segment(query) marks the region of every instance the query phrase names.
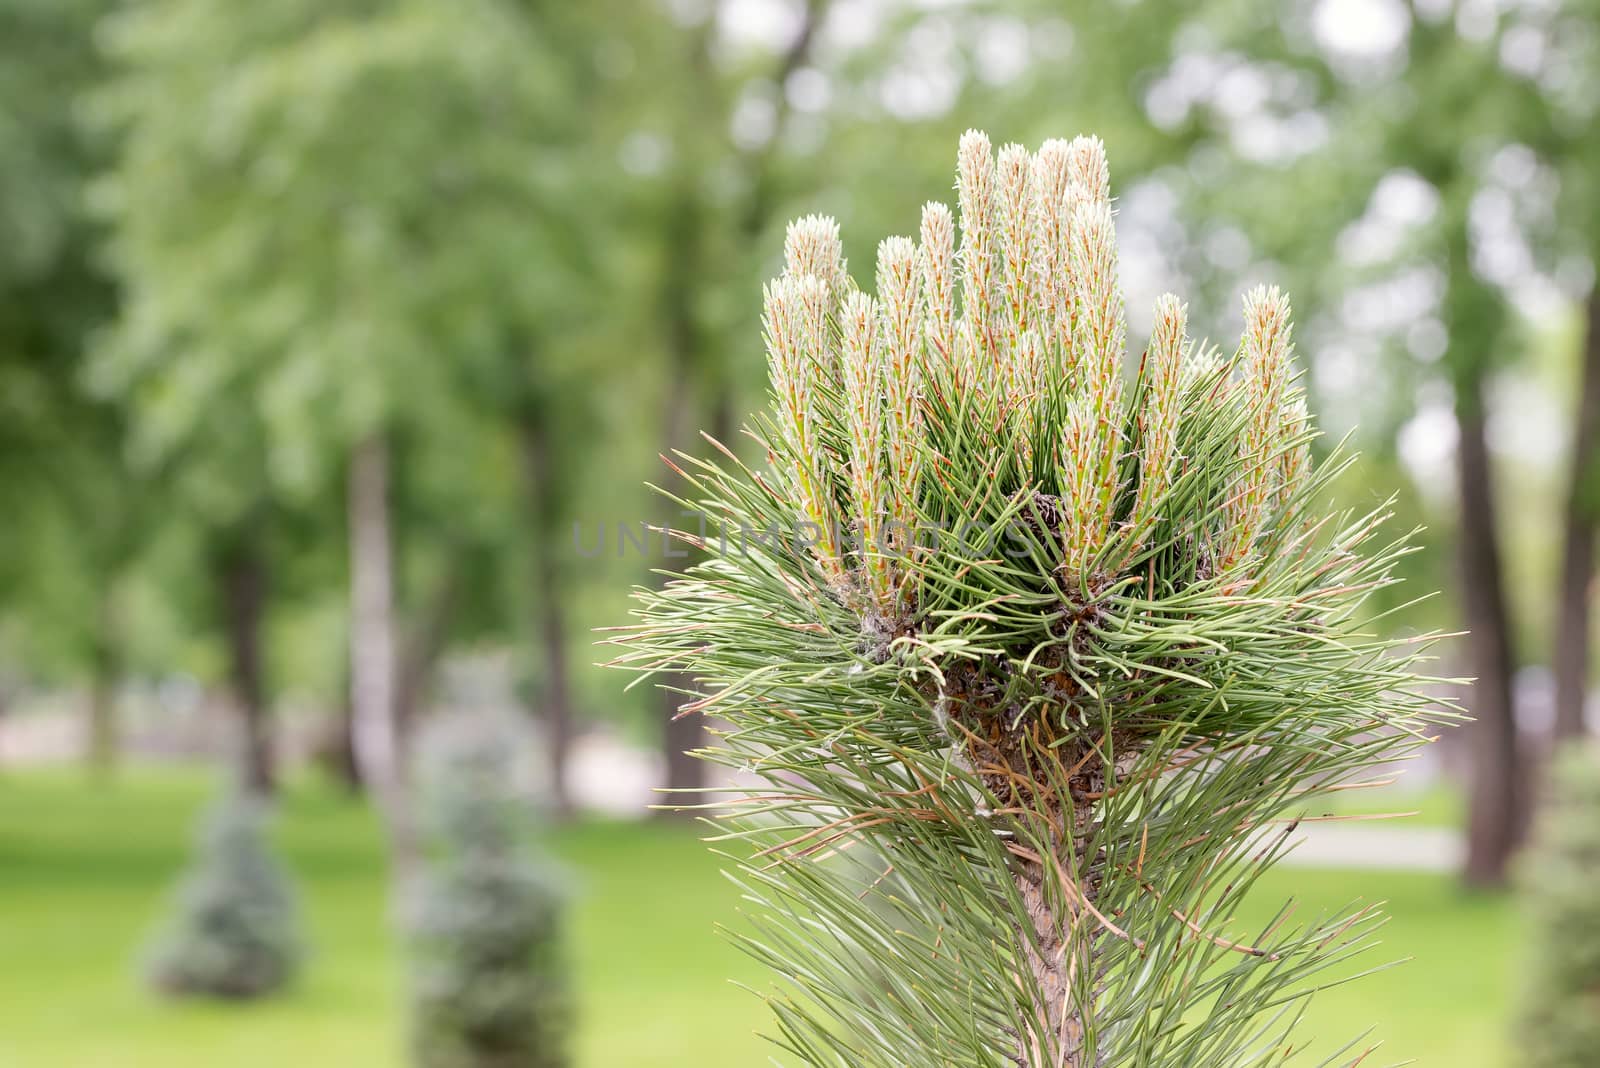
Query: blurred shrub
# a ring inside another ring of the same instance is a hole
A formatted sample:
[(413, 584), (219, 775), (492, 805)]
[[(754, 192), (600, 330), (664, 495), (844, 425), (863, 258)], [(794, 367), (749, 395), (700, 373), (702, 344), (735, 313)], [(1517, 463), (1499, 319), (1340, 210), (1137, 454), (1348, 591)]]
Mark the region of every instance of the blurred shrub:
[(302, 957), (295, 902), (286, 874), (270, 852), (264, 837), (265, 811), (260, 801), (245, 796), (229, 796), (211, 811), (198, 838), (196, 860), (180, 885), (170, 923), (152, 946), (147, 967), (148, 978), (156, 988), (171, 994), (249, 999), (276, 991), (294, 977)]
[(562, 936), (563, 896), (551, 865), (528, 848), (527, 800), (518, 789), (514, 753), (526, 749), (504, 723), (458, 718), (442, 722), (422, 751), (437, 754), (427, 778), (426, 812), (432, 824), (433, 849), (415, 901), (412, 922), (413, 973), (412, 1018), (414, 1061), (421, 1068), (560, 1068), (567, 1064), (573, 1008)]
[(1533, 846), (1522, 865), (1522, 887), (1531, 926), (1528, 941), (1531, 957), (1515, 1043), (1520, 1068), (1591, 1068), (1600, 1063), (1600, 751), (1580, 745), (1563, 755), (1555, 768), (1551, 793)]

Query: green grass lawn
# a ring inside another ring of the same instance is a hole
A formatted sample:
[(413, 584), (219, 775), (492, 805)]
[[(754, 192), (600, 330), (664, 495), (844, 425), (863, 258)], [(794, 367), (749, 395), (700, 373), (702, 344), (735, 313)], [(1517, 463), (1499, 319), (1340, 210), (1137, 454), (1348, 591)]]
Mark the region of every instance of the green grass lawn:
[[(137, 954), (185, 857), (192, 822), (208, 790), (200, 776), (134, 772), (109, 787), (88, 788), (74, 773), (0, 774), (0, 1067), (15, 1068), (263, 1068), (292, 1062), (300, 1068), (382, 1068), (403, 1063), (403, 987), (388, 927), (376, 833), (364, 809), (325, 789), (305, 785), (281, 805), (278, 836), (303, 892), (315, 950), (302, 981), (286, 996), (249, 1006), (172, 1003), (148, 994), (137, 981)], [(714, 933), (715, 923), (736, 920), (737, 896), (689, 827), (594, 822), (559, 832), (551, 844), (571, 867), (576, 883), (573, 938), (583, 1016), (578, 1048), (582, 1068), (727, 1068), (768, 1063), (762, 1004), (729, 980), (759, 984), (760, 974)], [(1507, 1065), (1501, 1054), (1514, 919), (1505, 900), (1464, 896), (1448, 878), (1288, 870), (1273, 874), (1258, 893), (1261, 919), (1275, 900), (1294, 895), (1307, 918), (1358, 898), (1387, 900), (1395, 916), (1368, 964), (1414, 955), (1415, 961), (1317, 996), (1305, 1035), (1325, 1049), (1370, 1027), (1386, 1043), (1370, 1065), (1416, 1058), (1420, 1064), (1467, 1068)]]

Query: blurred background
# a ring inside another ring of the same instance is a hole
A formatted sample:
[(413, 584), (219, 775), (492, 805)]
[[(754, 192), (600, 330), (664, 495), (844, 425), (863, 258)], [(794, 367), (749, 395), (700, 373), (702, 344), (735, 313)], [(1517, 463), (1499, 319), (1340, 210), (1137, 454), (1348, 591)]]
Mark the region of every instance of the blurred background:
[[(387, 1065), (407, 1059), (407, 957), (390, 917), (389, 872), (418, 850), (411, 754), (428, 721), (464, 712), (513, 718), (566, 884), (577, 1065), (713, 1066), (767, 1063), (755, 968), (714, 933), (739, 903), (691, 821), (648, 811), (658, 788), (702, 786), (703, 723), (672, 717), (678, 699), (599, 668), (594, 629), (627, 621), (628, 590), (673, 563), (646, 527), (675, 517), (643, 484), (673, 485), (657, 454), (728, 440), (765, 397), (759, 290), (780, 268), (783, 225), (802, 212), (837, 216), (859, 281), (882, 236), (913, 232), (924, 200), (951, 200), (956, 138), (976, 126), (1001, 143), (1096, 132), (1109, 146), (1134, 353), (1164, 289), (1190, 300), (1191, 331), (1232, 349), (1245, 287), (1275, 281), (1292, 293), (1305, 383), (1329, 444), (1349, 434), (1364, 457), (1338, 489), (1350, 505), (1395, 498), (1396, 524), (1427, 527), (1374, 628), (1471, 632), (1441, 644), (1440, 674), (1475, 677), (1452, 694), (1474, 715), (1386, 786), (1309, 825), (1297, 862), (1263, 883), (1262, 919), (1288, 894), (1312, 914), (1356, 899), (1385, 900), (1396, 917), (1363, 964), (1418, 959), (1318, 997), (1307, 1019), (1318, 1043), (1373, 1030), (1382, 1064), (1509, 1065), (1523, 943), (1515, 877), (1554, 748), (1593, 729), (1591, 596), (1600, 494), (1600, 5), (1589, 0), (1334, 0), (1050, 3), (947, 0), (125, 0), (0, 0), (0, 1066)], [(271, 840), (299, 900), (310, 956), (286, 993), (251, 1005), (165, 998), (140, 983), (136, 962), (208, 799), (235, 789), (275, 797)]]

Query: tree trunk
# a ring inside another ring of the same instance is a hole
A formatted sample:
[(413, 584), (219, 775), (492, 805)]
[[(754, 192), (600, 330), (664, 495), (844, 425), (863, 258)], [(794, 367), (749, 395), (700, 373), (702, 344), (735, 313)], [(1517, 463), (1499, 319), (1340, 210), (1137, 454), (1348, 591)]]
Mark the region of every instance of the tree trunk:
[(324, 765), (334, 779), (352, 795), (361, 795), (364, 791), (361, 769), (355, 751), (355, 721), (350, 682), (346, 679), (342, 699), (329, 727), (327, 744), (323, 753)]
[[(692, 689), (693, 679), (673, 673), (666, 676), (658, 689), (666, 783), (667, 801), (660, 813), (670, 816), (686, 814), (685, 810), (674, 806), (693, 804), (698, 800), (694, 792), (704, 789), (706, 783), (704, 762), (690, 754), (708, 744), (709, 738), (704, 717), (699, 712), (682, 713), (683, 692)], [(727, 389), (718, 386), (713, 398), (711, 436), (726, 444), (731, 436), (732, 402)], [(681, 447), (682, 417), (688, 408), (680, 386), (673, 391), (680, 403), (675, 409), (669, 409), (668, 426), (669, 447)], [(672, 525), (679, 517), (668, 513), (660, 525)]]
[(393, 565), (391, 555), (392, 538), (389, 493), (389, 448), (382, 435), (373, 435), (356, 446), (351, 459), (348, 493), (350, 545), (350, 668), (353, 747), (360, 774), (381, 809), (389, 839), (391, 865), (398, 882), (407, 880), (416, 859), (416, 842), (396, 715), (396, 684)]
[[(1032, 1068), (1101, 1068), (1108, 1054), (1102, 1048), (1091, 1058), (1084, 1049), (1088, 1035), (1086, 1014), (1081, 1004), (1074, 977), (1089, 973), (1095, 966), (1093, 950), (1094, 932), (1092, 922), (1084, 912), (1063, 910), (1047, 888), (1059, 878), (1041, 862), (1029, 860), (1016, 864), (1012, 878), (1029, 917), (1029, 928), (1020, 931), (1020, 958), (1040, 993), (1046, 1016), (1040, 1022), (1049, 1040), (1041, 1045), (1035, 1033), (1020, 1027), (1014, 1062)], [(1074, 836), (1083, 836), (1094, 820), (1091, 802), (1077, 802), (1074, 817)], [(1089, 905), (1093, 881), (1087, 873), (1075, 873), (1077, 884)], [(1067, 843), (1057, 845), (1051, 864), (1074, 855)]]
[(1460, 502), (1460, 565), (1463, 608), (1470, 633), (1468, 639), (1476, 679), (1471, 696), (1473, 765), (1465, 879), (1474, 886), (1500, 886), (1505, 882), (1508, 863), (1521, 837), (1526, 800), (1514, 708), (1511, 624), (1504, 591), (1490, 457), (1487, 444), (1482, 378), (1475, 372), (1457, 376), (1455, 406), (1459, 429), (1457, 473)]
[[(700, 301), (694, 285), (705, 275), (703, 235), (706, 215), (702, 176), (693, 173), (685, 178), (666, 236), (667, 260), (663, 297), (672, 384), (665, 403), (664, 436), (667, 450), (687, 447), (692, 382), (697, 364), (706, 361), (708, 340), (699, 327), (696, 309)], [(705, 746), (709, 738), (704, 717), (697, 713), (681, 714), (682, 692), (692, 688), (693, 679), (668, 674), (657, 689), (668, 805), (661, 810), (665, 815), (684, 814), (672, 804), (694, 802), (693, 792), (705, 786), (705, 763), (688, 754)], [(748, 194), (737, 218), (737, 237), (749, 247), (759, 240), (773, 211), (775, 172), (773, 162), (792, 108), (786, 95), (780, 94), (779, 110), (769, 136), (745, 156)], [(827, 0), (806, 0), (801, 23), (772, 74), (773, 84), (782, 85), (807, 61), (826, 13)], [(733, 420), (731, 388), (722, 372), (709, 375), (711, 436), (732, 447)], [(710, 21), (692, 44), (690, 64), (701, 100), (708, 105), (716, 98), (716, 76), (711, 58), (711, 25)], [(675, 505), (667, 501), (661, 526), (676, 525)]]
[(544, 665), (544, 715), (547, 725), (550, 783), (555, 815), (564, 820), (571, 816), (574, 809), (568, 776), (568, 766), (574, 731), (567, 658), (564, 609), (549, 570), (549, 554), (546, 550), (544, 563), (547, 570), (539, 583), (546, 591), (537, 610)]
[(396, 698), (397, 721), (402, 750), (410, 752), (408, 740), (412, 738), (431, 690), (438, 665), (447, 647), (460, 589), (460, 569), (456, 560), (452, 559), (414, 632), (404, 646), (404, 653), (400, 660)]
[(1585, 733), (1584, 710), (1589, 671), (1591, 632), (1590, 588), (1593, 582), (1596, 529), (1595, 497), (1600, 491), (1600, 283), (1593, 288), (1587, 303), (1583, 367), (1578, 402), (1564, 530), (1564, 546), (1554, 635), (1555, 713), (1555, 735), (1558, 742), (1578, 738)]
[(575, 731), (571, 701), (565, 612), (553, 533), (556, 491), (552, 449), (546, 420), (537, 412), (527, 410), (519, 420), (526, 492), (532, 526), (530, 571), (532, 586), (532, 623), (541, 651), (541, 683), (536, 712), (545, 724), (545, 747), (553, 812), (557, 819), (567, 819), (574, 813), (568, 777), (568, 760)]
[(241, 721), (241, 783), (247, 792), (264, 797), (273, 794), (276, 785), (272, 733), (265, 678), (261, 631), (267, 584), (266, 567), (259, 541), (253, 532), (247, 532), (222, 555), (219, 565), (230, 659), (231, 686)]
[(86, 763), (91, 774), (100, 779), (108, 779), (114, 772), (118, 763), (120, 740), (116, 717), (117, 689), (120, 678), (119, 638), (114, 595), (109, 588), (102, 590), (99, 598), (91, 643), (91, 674), (87, 716)]
[[(703, 762), (689, 754), (707, 741), (704, 717), (696, 712), (682, 713), (683, 693), (691, 689), (694, 680), (675, 673), (664, 675), (655, 691), (665, 774), (666, 805), (658, 811), (665, 816), (682, 815), (683, 811), (673, 805), (693, 803), (692, 792), (705, 786)], [(689, 383), (695, 342), (691, 308), (671, 298), (680, 283), (669, 283), (670, 349), (673, 363), (664, 413), (664, 438), (667, 452), (686, 447), (687, 423), (691, 414)], [(662, 496), (658, 527), (676, 527), (682, 520), (673, 501)], [(679, 255), (691, 252), (697, 239), (683, 235), (688, 245), (679, 247)], [(678, 300), (688, 302), (688, 293), (677, 293)]]

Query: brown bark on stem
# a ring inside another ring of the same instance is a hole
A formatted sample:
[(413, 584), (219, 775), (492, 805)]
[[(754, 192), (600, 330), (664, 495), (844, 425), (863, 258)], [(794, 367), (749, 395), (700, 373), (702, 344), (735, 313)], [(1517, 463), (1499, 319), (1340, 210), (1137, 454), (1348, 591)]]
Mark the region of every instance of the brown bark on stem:
[(1563, 552), (1554, 634), (1555, 736), (1559, 742), (1579, 738), (1585, 733), (1584, 710), (1589, 674), (1589, 654), (1591, 642), (1591, 613), (1590, 594), (1595, 572), (1596, 496), (1600, 489), (1600, 284), (1592, 290), (1586, 306), (1586, 332), (1564, 525)]
[[(1012, 858), (1010, 876), (1028, 920), (1016, 929), (1019, 1003), (1031, 1017), (1017, 1020), (1009, 1060), (1020, 1068), (1102, 1068), (1110, 1055), (1105, 1048), (1088, 1049), (1092, 1014), (1100, 988), (1095, 945), (1106, 930), (1123, 937), (1096, 908), (1103, 857), (1098, 853), (1094, 799), (1106, 795), (1107, 773), (1098, 751), (1067, 743), (1038, 721), (1019, 731), (1007, 726), (1008, 706), (994, 707), (989, 693), (971, 688), (972, 678), (959, 669), (949, 675), (938, 699), (950, 714), (951, 737), (965, 749), (966, 759), (998, 801), (997, 811), (1009, 812), (1018, 825), (1006, 844)], [(1118, 764), (1119, 775), (1134, 765), (1138, 748), (1128, 746)]]
[[(1024, 1068), (1098, 1068), (1106, 1062), (1103, 1050), (1092, 1056), (1085, 1050), (1087, 1031), (1083, 1010), (1078, 1004), (1079, 992), (1093, 964), (1092, 953), (1093, 929), (1079, 926), (1095, 922), (1083, 908), (1062, 907), (1059, 893), (1052, 893), (1051, 884), (1061, 881), (1054, 865), (1067, 863), (1068, 851), (1058, 846), (1048, 863), (1023, 860), (1012, 877), (1031, 923), (1031, 930), (1022, 932), (1022, 957), (1044, 1008), (1043, 1034), (1050, 1036), (1049, 1045), (1041, 1044), (1036, 1035), (1022, 1028), (1016, 1054), (1017, 1063)], [(1086, 829), (1093, 817), (1091, 804), (1080, 801), (1073, 816), (1077, 829)], [(1077, 879), (1074, 888), (1092, 906), (1092, 888), (1087, 879)]]

